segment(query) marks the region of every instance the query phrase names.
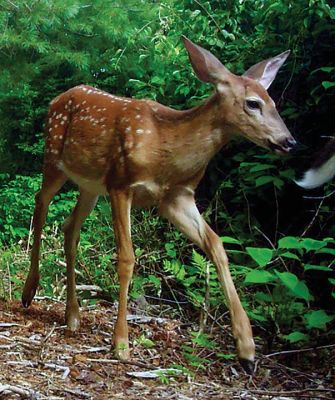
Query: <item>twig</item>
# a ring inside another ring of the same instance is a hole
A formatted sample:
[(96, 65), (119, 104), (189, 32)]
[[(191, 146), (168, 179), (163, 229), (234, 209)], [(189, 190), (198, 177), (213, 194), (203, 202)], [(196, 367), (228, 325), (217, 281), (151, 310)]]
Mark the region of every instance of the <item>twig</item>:
[(64, 379), (68, 376), (70, 372), (70, 368), (67, 366), (60, 365), (53, 363), (34, 362), (29, 360), (24, 360), (20, 361), (7, 361), (6, 364), (9, 365), (27, 366), (29, 367), (36, 368), (39, 366), (45, 367), (47, 368), (59, 370), (63, 371), (62, 379)]
[(18, 6), (11, 1), (9, 0), (7, 0), (8, 4), (9, 2), (10, 4), (11, 5), (17, 9), (19, 9), (19, 6)]
[(324, 199), (323, 198), (320, 202), (318, 207), (312, 219), (303, 232), (302, 231), (301, 237), (305, 236), (314, 223), (317, 217), (318, 216), (324, 201)]
[[(120, 60), (125, 52), (129, 44), (128, 42), (126, 45), (121, 52), (121, 53), (116, 62), (114, 66), (114, 68), (115, 70), (118, 64), (119, 64)], [(150, 21), (147, 23), (138, 30), (137, 29), (136, 35), (137, 35), (153, 22), (154, 21)]]
[(64, 301), (62, 301), (56, 298), (49, 296), (36, 296), (35, 295), (34, 300), (45, 301), (43, 300), (48, 300), (59, 303), (64, 303)]
[(328, 345), (321, 346), (315, 347), (313, 347), (302, 349), (289, 350), (285, 351), (277, 352), (265, 355), (263, 356), (266, 358), (268, 358), (279, 355), (291, 354), (305, 352), (312, 351), (320, 349), (331, 348), (335, 347), (335, 344), (332, 344)]
[(78, 389), (71, 389), (63, 387), (57, 386), (53, 386), (50, 388), (54, 391), (59, 392), (64, 392), (75, 396), (76, 397), (72, 397), (77, 399), (80, 398), (85, 398), (92, 399), (93, 397), (92, 395), (86, 392), (84, 392)]
[(12, 289), (11, 278), (11, 274), (9, 264), (9, 262), (5, 263), (7, 264), (8, 282), (8, 286), (9, 296), (9, 300), (12, 301)]
[(330, 193), (326, 195), (322, 196), (303, 196), (304, 199), (322, 200), (323, 200), (334, 195), (335, 194), (335, 190)]
[(7, 384), (4, 385), (0, 384), (0, 394), (5, 395), (10, 393), (14, 393), (25, 398), (33, 399), (42, 397), (39, 394), (31, 389), (25, 388), (18, 386)]
[(263, 390), (249, 389), (247, 390), (251, 393), (265, 395), (273, 396), (280, 395), (290, 395), (301, 394), (311, 392), (328, 392), (335, 393), (335, 389), (319, 388), (321, 389), (315, 388), (308, 388), (304, 389), (287, 391), (271, 391)]
[(33, 227), (32, 229), (33, 221), (33, 217), (31, 217), (30, 222), (29, 232), (28, 237), (26, 251), (27, 255), (29, 251), (29, 249), (30, 242), (32, 231)]
[(51, 336), (55, 330), (57, 325), (58, 324), (54, 323), (51, 329), (44, 339), (42, 341), (43, 344), (45, 344)]
[(200, 320), (200, 324), (199, 333), (203, 333), (205, 328), (207, 324), (209, 299), (210, 297), (210, 273), (209, 262), (206, 262), (205, 281), (205, 295), (202, 310), (201, 308)]
[[(255, 230), (257, 230), (266, 240), (269, 243), (273, 250), (276, 250), (276, 248), (268, 236), (264, 233), (256, 226), (254, 226)], [(282, 263), (287, 271), (289, 271), (289, 270), (285, 262), (281, 256), (278, 256), (278, 258)]]
[(68, 366), (64, 366), (52, 363), (45, 363), (44, 366), (49, 368), (63, 371), (62, 378), (62, 379), (66, 379), (67, 377), (70, 373), (70, 368)]
[(196, 2), (205, 12), (208, 16), (213, 22), (217, 28), (220, 33), (222, 32), (222, 30), (220, 26), (214, 18), (209, 12), (203, 5), (202, 3), (197, 0), (195, 0), (195, 4)]
[(98, 293), (103, 292), (103, 289), (96, 285), (87, 285), (81, 284), (83, 285), (76, 285), (76, 290), (87, 291), (95, 292)]
[(88, 358), (87, 361), (92, 362), (104, 363), (117, 364), (123, 364), (136, 366), (142, 368), (150, 369), (155, 370), (157, 369), (157, 367), (152, 365), (140, 362), (127, 360), (123, 360), (107, 359), (92, 359)]

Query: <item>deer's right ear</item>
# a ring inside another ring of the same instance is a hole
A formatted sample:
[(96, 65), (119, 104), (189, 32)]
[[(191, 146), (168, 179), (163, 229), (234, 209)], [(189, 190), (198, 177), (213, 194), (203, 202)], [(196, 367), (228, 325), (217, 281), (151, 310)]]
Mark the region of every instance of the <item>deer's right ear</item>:
[(186, 48), (188, 52), (189, 58), (193, 68), (197, 76), (201, 81), (215, 84), (219, 82), (218, 81), (227, 79), (227, 76), (231, 74), (215, 56), (211, 53), (205, 49), (195, 44), (183, 35), (182, 39)]

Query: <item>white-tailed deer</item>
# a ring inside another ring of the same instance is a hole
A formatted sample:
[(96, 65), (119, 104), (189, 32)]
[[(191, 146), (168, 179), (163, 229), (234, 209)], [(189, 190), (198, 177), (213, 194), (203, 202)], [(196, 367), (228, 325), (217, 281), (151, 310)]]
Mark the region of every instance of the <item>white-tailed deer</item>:
[(310, 169), (305, 172), (304, 177), (299, 181), (295, 181), (298, 185), (306, 189), (312, 189), (322, 185), (332, 179), (335, 175), (335, 138), (331, 139), (317, 156)]
[(153, 101), (122, 98), (85, 85), (75, 87), (57, 97), (51, 102), (48, 117), (42, 188), (37, 195), (33, 220), (34, 236), (31, 258), (31, 267), (23, 290), (22, 303), (27, 308), (33, 300), (39, 281), (39, 258), (41, 234), (50, 201), (66, 180), (70, 179), (79, 186), (80, 194), (74, 210), (64, 224), (65, 250), (67, 269), (67, 287), (66, 322), (69, 329), (75, 332), (80, 322), (75, 280), (75, 260), (81, 225), (94, 207), (99, 195), (106, 194), (110, 197), (118, 257), (117, 269), (120, 285), (118, 312), (113, 339), (116, 355), (121, 359), (129, 358), (128, 329), (126, 320), (128, 291), (135, 261), (131, 237), (130, 214), (132, 205), (143, 206), (157, 205), (161, 215), (169, 220), (206, 253), (216, 266), (219, 279), (227, 299), (238, 356), (246, 370), (251, 372), (255, 353), (255, 347), (249, 320), (241, 304), (230, 274), (227, 257), (221, 241), (200, 215), (194, 200), (194, 191), (203, 175), (210, 160), (235, 134), (240, 134), (260, 146), (272, 149), (278, 153), (288, 153), (296, 143), (281, 119), (267, 90), (288, 55), (288, 51), (254, 65), (242, 76), (237, 76), (227, 70), (216, 57), (206, 50), (183, 38), (191, 63), (198, 78), (215, 86), (215, 93), (197, 107), (184, 111), (176, 111)]

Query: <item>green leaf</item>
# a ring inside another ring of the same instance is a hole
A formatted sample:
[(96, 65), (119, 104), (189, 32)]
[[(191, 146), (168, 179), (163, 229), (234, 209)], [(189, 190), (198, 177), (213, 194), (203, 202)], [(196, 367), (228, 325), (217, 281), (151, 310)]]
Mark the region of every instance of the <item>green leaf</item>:
[(266, 265), (271, 261), (273, 254), (273, 250), (268, 248), (263, 248), (247, 247), (246, 250), (249, 255), (253, 258), (260, 267), (262, 267)]
[(168, 242), (169, 243), (165, 243), (165, 249), (168, 256), (174, 258), (176, 257), (176, 252), (174, 243)]
[(271, 169), (276, 168), (275, 165), (269, 164), (262, 164), (260, 163), (254, 166), (255, 167), (250, 168), (250, 172), (255, 172)]
[(335, 249), (331, 248), (323, 248), (315, 252), (318, 254), (330, 254), (335, 256)]
[(255, 187), (259, 187), (267, 184), (274, 181), (274, 177), (272, 176), (262, 176), (258, 178), (257, 178), (255, 182)]
[(227, 360), (232, 360), (237, 356), (234, 354), (227, 353), (229, 354), (218, 352), (220, 353), (215, 353), (216, 357), (221, 358)]
[(323, 80), (322, 85), (326, 90), (335, 86), (335, 82), (328, 81), (324, 81)]
[(192, 259), (199, 269), (201, 273), (205, 272), (207, 264), (207, 259), (195, 250), (193, 248), (192, 255)]
[(300, 242), (299, 238), (291, 236), (281, 238), (278, 242), (278, 248), (295, 249), (300, 249), (304, 248), (302, 244)]
[(266, 315), (257, 313), (258, 312), (248, 311), (248, 315), (252, 320), (256, 320), (262, 322), (266, 322), (267, 320)]
[(320, 329), (324, 329), (326, 328), (326, 324), (333, 320), (335, 317), (334, 315), (331, 316), (327, 314), (324, 310), (316, 310), (318, 311), (314, 311), (308, 312), (305, 316), (305, 318), (307, 322), (307, 326), (309, 329), (316, 328)]
[(311, 299), (312, 297), (309, 292), (308, 288), (304, 282), (299, 280), (295, 274), (289, 272), (285, 272), (281, 273), (282, 272), (275, 271), (275, 272), (277, 276), (285, 287), (287, 287), (296, 297), (301, 298), (307, 301)]
[(300, 260), (300, 259), (296, 254), (289, 252), (285, 252), (279, 255), (282, 257), (283, 257), (291, 259)]
[(227, 236), (223, 236), (222, 238), (221, 236), (221, 239), (223, 243), (234, 244), (239, 244), (243, 243), (239, 240), (232, 237)]
[(296, 343), (300, 341), (307, 341), (309, 340), (309, 336), (303, 333), (298, 331), (295, 331), (287, 335), (283, 335), (284, 338), (291, 343)]
[(261, 270), (254, 270), (252, 271), (251, 271), (245, 276), (244, 283), (257, 283), (255, 284), (264, 283), (268, 283), (273, 281), (277, 278), (274, 275), (267, 271)]
[(332, 269), (330, 267), (326, 266), (313, 265), (309, 264), (305, 264), (304, 266), (304, 270), (306, 271), (311, 270), (316, 270), (323, 271), (332, 272)]
[(323, 241), (313, 239), (309, 238), (306, 238), (301, 240), (301, 245), (308, 251), (315, 250), (313, 251), (318, 250), (328, 245)]

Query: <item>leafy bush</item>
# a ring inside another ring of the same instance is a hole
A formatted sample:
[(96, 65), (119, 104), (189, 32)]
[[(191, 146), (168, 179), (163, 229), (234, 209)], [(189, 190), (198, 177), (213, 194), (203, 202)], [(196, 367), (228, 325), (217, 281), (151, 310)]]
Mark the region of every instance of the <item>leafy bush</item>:
[[(335, 7), (328, 0), (293, 1), (287, 0), (224, 1), (170, 0), (161, 2), (132, 0), (108, 2), (98, 0), (89, 5), (83, 0), (46, 0), (28, 5), (24, 2), (7, 2), (0, 6), (1, 35), (0, 40), (2, 73), (0, 79), (0, 253), (1, 294), (18, 298), (29, 263), (27, 250), (30, 239), (30, 224), (34, 206), (34, 195), (39, 187), (43, 143), (43, 125), (49, 101), (61, 92), (81, 82), (96, 85), (115, 94), (151, 98), (178, 108), (191, 107), (209, 94), (211, 89), (195, 78), (180, 38), (181, 33), (212, 51), (234, 72), (240, 73), (254, 63), (290, 48), (292, 53), (270, 90), (291, 130), (303, 142), (313, 148), (323, 144), (320, 136), (333, 133), (334, 74), (333, 53)], [(291, 182), (295, 169), (307, 160), (297, 156), (283, 160), (250, 144), (235, 140), (213, 160), (198, 193), (201, 209), (206, 209), (206, 217), (223, 236), (231, 261), (231, 269), (246, 310), (256, 324), (292, 343), (314, 339), (326, 327), (330, 328), (333, 317), (330, 310), (334, 295), (334, 209), (331, 197), (320, 201), (305, 200)], [(133, 235), (138, 263), (130, 294), (133, 299), (144, 295), (174, 304), (185, 318), (188, 308), (180, 306), (186, 302), (202, 314), (219, 315), (226, 310), (214, 267), (177, 232), (150, 210), (135, 212), (133, 216)], [(110, 265), (115, 259), (115, 248), (108, 201), (102, 198), (83, 227), (78, 257), (78, 282), (97, 284), (116, 299), (118, 286), (115, 270)], [(76, 193), (68, 187), (59, 193), (50, 208), (42, 250), (42, 289), (46, 294), (62, 296), (64, 279), (63, 252), (59, 226), (74, 206)], [(209, 338), (202, 332), (202, 336), (194, 336), (186, 352), (191, 362), (206, 364), (193, 349), (211, 347)]]

